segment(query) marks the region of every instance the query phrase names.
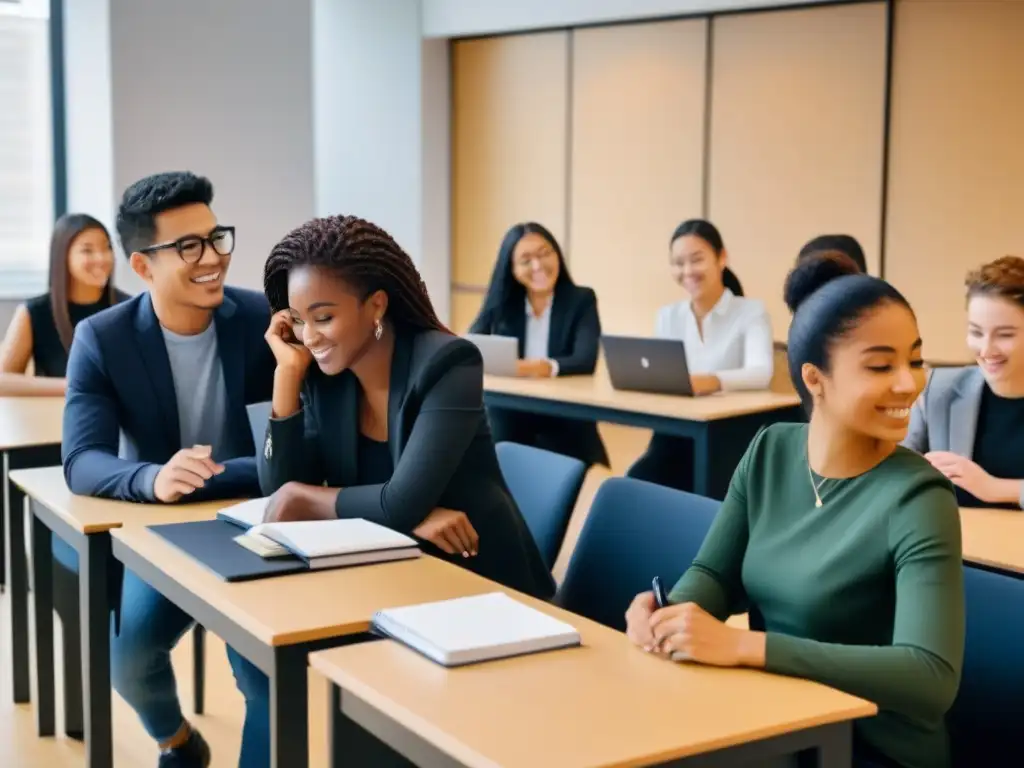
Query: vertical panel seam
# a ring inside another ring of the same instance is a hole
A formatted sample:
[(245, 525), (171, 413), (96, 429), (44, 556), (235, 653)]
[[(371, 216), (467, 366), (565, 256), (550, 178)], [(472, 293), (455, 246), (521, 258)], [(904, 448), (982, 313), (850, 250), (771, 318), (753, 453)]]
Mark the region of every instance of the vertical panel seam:
[(886, 279), (886, 265), (888, 226), (891, 126), (892, 112), (892, 90), (894, 62), (895, 14), (895, 0), (885, 0), (886, 19), (885, 40), (885, 70), (882, 139), (881, 176), (879, 230), (879, 277)]
[(708, 219), (710, 214), (711, 166), (712, 117), (713, 105), (713, 61), (714, 39), (713, 28), (715, 16), (711, 15), (706, 18), (705, 27), (704, 115), (703, 120), (702, 153), (702, 183), (701, 196), (702, 218)]
[(570, 29), (566, 33), (566, 113), (565, 136), (566, 153), (565, 162), (565, 182), (564, 189), (565, 201), (563, 248), (564, 256), (571, 267), (572, 261), (571, 251), (572, 201), (573, 116), (574, 98), (574, 30)]

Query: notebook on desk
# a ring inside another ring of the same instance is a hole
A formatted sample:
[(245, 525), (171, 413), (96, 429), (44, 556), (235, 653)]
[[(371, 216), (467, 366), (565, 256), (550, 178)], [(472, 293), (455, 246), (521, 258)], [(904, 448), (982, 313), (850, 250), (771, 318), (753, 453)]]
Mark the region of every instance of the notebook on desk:
[(372, 618), (371, 625), (376, 632), (404, 644), (443, 666), (451, 667), (581, 645), (581, 637), (575, 628), (500, 592), (378, 611)]
[(414, 539), (370, 521), (359, 519), (342, 519), (277, 523), (261, 523), (265, 498), (223, 509), (215, 520), (154, 526), (149, 528), (228, 581), (242, 581), (305, 571), (373, 564), (417, 557), (422, 553)]

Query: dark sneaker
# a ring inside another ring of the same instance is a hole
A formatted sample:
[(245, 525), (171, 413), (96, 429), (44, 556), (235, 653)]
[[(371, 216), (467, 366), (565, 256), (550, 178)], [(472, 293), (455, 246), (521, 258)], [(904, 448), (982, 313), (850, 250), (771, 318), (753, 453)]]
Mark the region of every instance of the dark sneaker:
[(158, 764), (158, 768), (208, 768), (211, 761), (211, 752), (209, 746), (197, 730), (193, 729), (186, 742), (179, 746), (161, 753)]

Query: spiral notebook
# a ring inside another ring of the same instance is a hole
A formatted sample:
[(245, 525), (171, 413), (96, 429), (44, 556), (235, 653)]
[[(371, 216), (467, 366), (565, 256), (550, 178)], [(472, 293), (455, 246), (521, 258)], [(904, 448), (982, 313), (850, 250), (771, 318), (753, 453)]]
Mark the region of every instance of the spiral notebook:
[(378, 633), (402, 643), (441, 665), (451, 667), (581, 645), (580, 635), (574, 627), (520, 602), (502, 592), (479, 595), (378, 611), (372, 618), (371, 626)]

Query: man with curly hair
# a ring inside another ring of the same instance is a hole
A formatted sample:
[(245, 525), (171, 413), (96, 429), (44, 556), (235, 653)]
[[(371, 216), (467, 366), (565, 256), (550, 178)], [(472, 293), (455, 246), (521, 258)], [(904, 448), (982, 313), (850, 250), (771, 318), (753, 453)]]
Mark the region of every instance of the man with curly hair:
[[(270, 400), (275, 361), (262, 336), (271, 316), (264, 294), (224, 285), (234, 248), (235, 229), (219, 222), (211, 208), (214, 190), (209, 180), (189, 172), (169, 172), (146, 177), (126, 189), (117, 214), (117, 231), (132, 270), (146, 283), (148, 290), (78, 324), (70, 352), (63, 429), (63, 468), (68, 487), (76, 494), (138, 502), (168, 503), (259, 496), (255, 451), (245, 405)], [(160, 747), (159, 768), (204, 768), (210, 763), (210, 747), (183, 717), (169, 653), (194, 620), (129, 571), (125, 573), (121, 590), (119, 628), (112, 640), (111, 673), (113, 686), (134, 709), (147, 731)], [(77, 568), (73, 552), (60, 548), (54, 554), (66, 567)], [(246, 687), (235, 653), (228, 651), (240, 688)]]

